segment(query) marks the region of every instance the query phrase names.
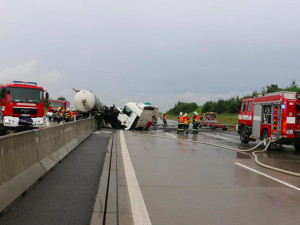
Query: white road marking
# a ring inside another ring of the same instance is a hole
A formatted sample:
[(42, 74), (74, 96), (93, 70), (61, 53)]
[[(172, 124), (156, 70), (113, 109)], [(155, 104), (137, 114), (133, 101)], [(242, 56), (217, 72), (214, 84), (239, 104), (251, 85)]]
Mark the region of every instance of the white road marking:
[(132, 214), (134, 225), (151, 225), (151, 223), (145, 203), (139, 186), (133, 166), (130, 157), (127, 147), (123, 131), (122, 129), (120, 132), (120, 139), (122, 152), (125, 171), (129, 195)]
[(171, 134), (166, 132), (166, 134), (172, 137), (177, 138), (177, 137)]
[(294, 189), (298, 191), (300, 191), (300, 188), (295, 186), (283, 181), (273, 177), (261, 172), (251, 168), (239, 163), (235, 163), (235, 164), (247, 169), (251, 171), (259, 174), (273, 180), (278, 182), (289, 187)]
[(207, 133), (203, 133), (203, 134), (208, 136), (217, 138), (229, 141), (233, 142), (232, 141), (234, 140), (232, 139), (236, 137), (231, 138), (223, 137), (219, 135), (214, 135)]
[(112, 132), (106, 131), (96, 131), (92, 134), (100, 134), (101, 133), (112, 134)]
[(100, 133), (103, 133), (112, 134), (112, 132), (106, 131), (100, 131)]

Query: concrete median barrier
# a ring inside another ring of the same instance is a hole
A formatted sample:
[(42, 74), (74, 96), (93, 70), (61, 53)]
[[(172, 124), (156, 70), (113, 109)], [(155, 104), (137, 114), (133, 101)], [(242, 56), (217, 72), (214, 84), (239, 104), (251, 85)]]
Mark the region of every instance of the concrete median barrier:
[(76, 135), (76, 123), (66, 123), (64, 127), (64, 142), (66, 149), (70, 152), (77, 147), (80, 143)]
[(64, 129), (65, 125), (57, 125), (59, 126), (50, 127), (50, 128), (37, 131), (38, 132), (38, 136), (37, 147), (39, 155), (39, 160), (42, 165), (47, 172), (52, 168), (68, 154), (64, 141)]
[(0, 137), (0, 205), (0, 212), (6, 208), (10, 204), (14, 201), (26, 190), (36, 181), (45, 174), (45, 171), (41, 165), (38, 160), (38, 155), (35, 132), (32, 131), (16, 134), (6, 137)]
[(96, 123), (94, 118), (87, 119), (51, 127), (40, 130), (28, 131), (8, 136), (0, 137), (0, 214), (29, 188), (40, 178), (52, 168), (70, 152), (78, 146), (83, 141), (96, 130)]

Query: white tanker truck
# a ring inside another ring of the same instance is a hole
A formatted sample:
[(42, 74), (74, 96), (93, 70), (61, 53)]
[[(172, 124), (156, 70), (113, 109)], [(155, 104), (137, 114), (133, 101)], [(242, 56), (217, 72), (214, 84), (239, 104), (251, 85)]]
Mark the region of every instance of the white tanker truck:
[(77, 91), (77, 92), (74, 97), (74, 105), (77, 110), (83, 113), (89, 113), (93, 111), (101, 111), (103, 105), (99, 99), (90, 91), (86, 90), (80, 90), (82, 91)]
[(104, 120), (106, 123), (110, 123), (113, 128), (137, 129), (144, 129), (149, 128), (152, 124), (155, 116), (153, 116), (157, 110), (157, 108), (139, 103), (132, 103), (130, 102), (126, 104), (122, 110), (114, 106), (107, 106), (103, 105), (99, 99), (90, 91), (86, 90), (80, 90), (80, 91), (73, 89), (77, 92), (74, 97), (74, 105), (77, 110), (82, 113), (87, 114), (94, 114), (95, 112), (99, 112), (104, 116)]

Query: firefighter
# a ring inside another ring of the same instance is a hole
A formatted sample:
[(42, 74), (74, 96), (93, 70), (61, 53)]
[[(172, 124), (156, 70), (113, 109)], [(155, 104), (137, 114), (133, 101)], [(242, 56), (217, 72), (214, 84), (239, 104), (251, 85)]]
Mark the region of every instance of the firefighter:
[(96, 112), (95, 117), (96, 117), (97, 125), (98, 129), (100, 130), (102, 126), (102, 122), (103, 118), (102, 114), (100, 112)]
[(167, 115), (165, 111), (163, 114), (163, 126), (166, 127), (167, 125)]
[(156, 130), (158, 119), (157, 115), (154, 115), (153, 118), (153, 122), (154, 130)]
[(58, 107), (57, 110), (56, 115), (56, 119), (58, 124), (61, 123), (62, 119), (62, 112), (61, 107)]
[(200, 117), (199, 117), (197, 112), (194, 112), (193, 121), (193, 134), (198, 134), (199, 127), (200, 123)]
[(74, 110), (73, 108), (70, 112), (70, 120), (73, 121), (74, 121)]
[(185, 133), (188, 133), (189, 123), (189, 118), (187, 114), (187, 113), (184, 114), (183, 123), (183, 130), (187, 132)]
[(181, 111), (178, 117), (178, 133), (179, 133), (183, 131), (183, 118), (184, 120), (183, 114)]
[(66, 123), (70, 121), (71, 115), (70, 114), (70, 110), (71, 109), (67, 108), (64, 114), (64, 119)]

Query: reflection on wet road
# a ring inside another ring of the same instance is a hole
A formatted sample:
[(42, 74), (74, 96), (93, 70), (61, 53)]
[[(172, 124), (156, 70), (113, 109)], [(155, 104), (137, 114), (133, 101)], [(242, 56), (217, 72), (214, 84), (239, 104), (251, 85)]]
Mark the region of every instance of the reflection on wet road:
[[(300, 218), (300, 188), (300, 178), (283, 174), (260, 167), (256, 165), (251, 154), (242, 152), (235, 152), (211, 146), (195, 143), (190, 140), (201, 141), (242, 149), (249, 149), (258, 143), (252, 143), (245, 145), (240, 143), (238, 135), (234, 133), (201, 129), (200, 133), (196, 136), (191, 134), (178, 135), (175, 129), (159, 129), (155, 131), (143, 132), (124, 131), (126, 143), (132, 163), (152, 224), (172, 225), (177, 224), (256, 224), (299, 224)], [(285, 147), (281, 150), (271, 151), (259, 155), (261, 161), (268, 164), (300, 173), (300, 155), (296, 155), (291, 147)]]

